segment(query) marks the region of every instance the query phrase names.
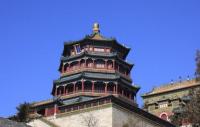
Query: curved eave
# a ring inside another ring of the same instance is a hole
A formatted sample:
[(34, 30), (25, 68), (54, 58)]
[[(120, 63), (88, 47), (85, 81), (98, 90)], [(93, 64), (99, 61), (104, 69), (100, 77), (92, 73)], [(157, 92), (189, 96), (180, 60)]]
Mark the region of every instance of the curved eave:
[(136, 90), (136, 94), (141, 88), (142, 87), (135, 85), (133, 85)]
[[(62, 54), (64, 57), (68, 49), (70, 49), (73, 45), (78, 44), (82, 45), (89, 44), (93, 44), (97, 42), (97, 43), (100, 42), (104, 44), (102, 45), (107, 45), (111, 47), (115, 47), (113, 48), (122, 50), (119, 52), (123, 51), (124, 54), (123, 55), (124, 60), (128, 54), (130, 50), (131, 49), (127, 47), (122, 45), (115, 39), (106, 39), (108, 38), (104, 39), (93, 39), (89, 36), (86, 36), (86, 37), (80, 40), (76, 41), (64, 42), (64, 49)], [(120, 48), (117, 48), (118, 47)]]
[[(68, 83), (82, 79), (93, 79), (99, 81), (97, 80), (101, 81), (103, 80), (106, 81), (119, 81), (119, 80), (125, 83), (129, 86), (131, 86), (133, 85), (129, 85), (133, 82), (131, 81), (133, 80), (125, 78), (119, 75), (120, 74), (110, 73), (98, 73), (94, 72), (96, 73), (92, 72), (94, 73), (88, 72), (80, 72), (82, 73), (78, 73), (70, 76), (65, 76), (53, 81), (53, 88), (51, 93), (53, 94), (54, 92), (54, 88), (55, 90), (56, 85), (62, 85), (64, 83)], [(138, 89), (138, 87), (133, 86), (136, 89)]]
[(113, 80), (122, 79), (126, 81), (128, 83), (132, 83), (132, 80), (130, 79), (125, 78), (119, 75), (120, 74), (111, 73), (107, 73), (89, 72), (85, 71), (83, 72), (77, 73), (70, 76), (64, 76), (58, 79), (59, 80), (54, 80), (54, 83), (57, 84), (63, 83), (66, 82), (76, 81), (78, 79), (83, 78), (88, 79), (86, 78), (90, 79), (103, 80), (101, 79), (106, 80), (110, 80), (108, 81)]
[(64, 49), (62, 54), (64, 57), (68, 49), (70, 49), (73, 45), (78, 44), (82, 45), (91, 44), (95, 42), (112, 42), (115, 40), (99, 40), (91, 39), (86, 36), (86, 37), (80, 40), (74, 41), (64, 42)]
[[(144, 99), (155, 95), (162, 94), (164, 93), (152, 93), (154, 94), (150, 93), (152, 94), (143, 94), (140, 96)], [(166, 92), (165, 91), (165, 93), (166, 93)]]
[(164, 94), (176, 91), (181, 91), (182, 90), (189, 89), (193, 88), (198, 87), (200, 86), (200, 84), (195, 85), (191, 86), (175, 89), (169, 90), (156, 92), (152, 92), (146, 93), (140, 96), (143, 98), (151, 97), (152, 96), (160, 94)]
[(130, 51), (132, 49), (130, 48), (122, 45), (116, 40), (114, 40), (117, 45), (121, 47), (122, 47), (122, 51), (124, 49), (125, 52), (124, 53), (123, 59), (125, 59)]
[(33, 108), (43, 106), (54, 104), (56, 102), (52, 99), (48, 99), (50, 100), (39, 101), (41, 102), (35, 102), (31, 104), (31, 108)]
[(130, 63), (127, 62), (120, 58), (121, 57), (116, 56), (119, 61), (129, 66), (131, 71), (132, 67), (133, 69), (134, 64)]
[(125, 87), (133, 91), (134, 91), (135, 94), (137, 94), (137, 93), (140, 89), (140, 87), (133, 85), (125, 85), (127, 86), (123, 86)]
[(90, 53), (85, 51), (85, 52), (79, 54), (74, 56), (68, 57), (61, 57), (61, 62), (58, 70), (61, 71), (62, 63), (63, 62), (67, 62), (73, 60), (75, 60), (79, 58), (90, 56), (90, 57), (93, 56), (91, 57), (104, 58), (116, 58), (121, 62), (129, 66), (129, 67), (131, 70), (134, 65), (135, 64), (131, 64), (127, 62), (126, 62), (122, 59), (118, 57), (117, 53), (108, 54), (96, 53), (98, 54)]
[(84, 52), (83, 52), (79, 54), (73, 56), (67, 57), (61, 57), (61, 61), (67, 62), (71, 60), (77, 59), (85, 56), (93, 56), (101, 58), (113, 58), (117, 56), (117, 54), (116, 53), (108, 54), (104, 53), (106, 54), (102, 53), (95, 53), (97, 54), (93, 53), (91, 53), (86, 51)]
[(142, 94), (141, 96), (143, 99), (147, 97), (149, 95), (145, 94)]
[(115, 39), (111, 38), (105, 38), (104, 36), (104, 39), (92, 39), (93, 35), (86, 35), (85, 37), (81, 39), (76, 41), (72, 41), (64, 42), (65, 47), (66, 46), (69, 46), (80, 43), (90, 41), (104, 41), (108, 42), (115, 41)]

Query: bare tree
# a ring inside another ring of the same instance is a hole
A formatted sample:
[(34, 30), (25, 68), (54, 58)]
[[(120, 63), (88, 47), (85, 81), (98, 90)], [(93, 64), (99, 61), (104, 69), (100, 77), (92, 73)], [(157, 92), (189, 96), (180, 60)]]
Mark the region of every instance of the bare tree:
[[(200, 116), (200, 88), (197, 88), (195, 89), (190, 90), (190, 92), (188, 96), (189, 98), (189, 100), (185, 102), (185, 104), (181, 107), (174, 110), (174, 115), (171, 116), (171, 122), (176, 125), (180, 126), (185, 122), (192, 124), (195, 126), (200, 125), (200, 117), (197, 116)], [(196, 55), (195, 62), (196, 60), (196, 70), (195, 75), (196, 73), (196, 79), (197, 83), (200, 83), (200, 50), (197, 50)]]
[(193, 122), (192, 123), (200, 125), (200, 117), (197, 116), (200, 116), (200, 88), (196, 88), (198, 89), (192, 90), (191, 95), (190, 93), (191, 98), (190, 102), (186, 105), (186, 110), (189, 121)]
[(200, 81), (200, 50), (197, 50), (196, 55), (196, 60), (195, 58), (196, 64), (196, 77), (197, 81)]
[(200, 88), (196, 88), (191, 90), (189, 95), (188, 96), (190, 100), (187, 102), (185, 102), (185, 105), (184, 105), (176, 111), (175, 109), (174, 114), (171, 118), (171, 122), (176, 125), (180, 126), (183, 124), (181, 123), (187, 122), (188, 124), (192, 124), (194, 126), (200, 125), (200, 116), (199, 118), (200, 114)]
[(82, 115), (83, 121), (82, 122), (84, 126), (89, 127), (98, 127), (99, 125), (98, 126), (99, 122), (99, 121), (93, 114), (90, 114), (86, 115)]

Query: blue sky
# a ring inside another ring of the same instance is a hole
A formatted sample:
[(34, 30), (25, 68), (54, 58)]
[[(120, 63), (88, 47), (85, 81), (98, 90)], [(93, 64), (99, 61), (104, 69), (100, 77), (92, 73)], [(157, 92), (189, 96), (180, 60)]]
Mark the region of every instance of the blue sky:
[[(196, 50), (200, 48), (200, 0), (156, 0), (106, 0), (96, 1), (90, 0), (57, 0), (0, 0), (0, 65), (0, 116), (6, 117), (15, 113), (16, 111), (15, 107), (20, 103), (25, 101), (32, 102), (51, 98), (50, 94), (53, 80), (59, 77), (58, 69), (64, 41), (77, 40), (92, 32), (92, 24), (99, 21), (101, 32), (104, 36), (111, 37), (116, 37), (119, 42), (126, 45), (132, 49), (127, 59), (131, 63), (136, 64), (132, 71), (132, 76), (134, 83), (140, 85), (141, 89), (138, 96), (145, 92), (150, 91), (152, 87), (161, 85), (170, 82), (171, 79), (178, 80), (179, 75), (185, 78), (189, 75), (193, 76), (195, 69), (195, 63), (194, 59)], [(139, 105), (142, 104), (141, 98), (138, 98)]]

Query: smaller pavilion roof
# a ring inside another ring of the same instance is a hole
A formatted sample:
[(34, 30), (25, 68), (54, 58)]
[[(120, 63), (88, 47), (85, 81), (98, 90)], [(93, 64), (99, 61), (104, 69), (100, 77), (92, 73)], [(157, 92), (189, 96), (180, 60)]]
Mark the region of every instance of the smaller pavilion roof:
[(189, 88), (193, 87), (200, 86), (200, 82), (198, 81), (195, 80), (197, 79), (193, 79), (191, 80), (187, 80), (180, 82), (172, 83), (161, 86), (153, 89), (151, 92), (143, 94), (142, 97), (144, 98), (149, 96), (158, 94), (163, 93), (170, 92), (183, 89)]

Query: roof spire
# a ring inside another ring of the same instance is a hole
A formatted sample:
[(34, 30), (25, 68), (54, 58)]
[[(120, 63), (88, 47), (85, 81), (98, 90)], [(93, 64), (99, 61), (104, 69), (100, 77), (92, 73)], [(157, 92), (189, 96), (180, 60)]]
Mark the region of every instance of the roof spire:
[(93, 33), (100, 33), (99, 25), (96, 21), (96, 23), (94, 23), (93, 28)]

